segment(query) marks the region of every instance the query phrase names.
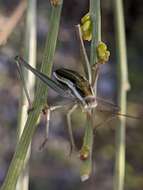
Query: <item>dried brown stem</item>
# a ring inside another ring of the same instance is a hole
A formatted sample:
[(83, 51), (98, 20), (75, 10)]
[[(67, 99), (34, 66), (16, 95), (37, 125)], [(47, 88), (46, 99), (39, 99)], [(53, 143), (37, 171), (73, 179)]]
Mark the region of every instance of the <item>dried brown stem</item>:
[(27, 6), (27, 0), (22, 0), (16, 8), (12, 14), (9, 19), (1, 17), (2, 18), (1, 21), (3, 23), (2, 27), (3, 25), (3, 28), (1, 28), (0, 33), (0, 45), (5, 45), (5, 44), (7, 41), (9, 37), (22, 17)]

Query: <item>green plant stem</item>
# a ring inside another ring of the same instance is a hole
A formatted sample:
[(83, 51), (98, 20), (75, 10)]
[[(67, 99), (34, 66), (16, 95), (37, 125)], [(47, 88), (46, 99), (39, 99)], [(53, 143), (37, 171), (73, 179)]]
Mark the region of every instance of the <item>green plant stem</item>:
[(97, 63), (97, 57), (96, 48), (98, 44), (101, 40), (101, 15), (100, 0), (90, 0), (90, 14), (92, 22), (92, 38), (91, 45), (90, 58), (90, 62), (91, 66)]
[[(23, 132), (19, 142), (17, 145), (15, 153), (12, 160), (7, 174), (4, 182), (1, 188), (1, 190), (15, 190), (15, 185), (16, 187), (17, 180), (24, 166), (25, 159), (27, 154), (28, 148), (32, 139), (33, 135), (37, 128), (36, 124), (39, 117), (41, 111), (43, 107), (46, 102), (47, 92), (47, 86), (45, 85), (40, 81), (38, 81), (37, 90), (36, 89), (36, 94), (33, 105), (34, 110), (30, 112)], [(61, 0), (61, 4), (55, 7), (52, 7), (50, 22), (50, 25), (48, 34), (43, 58), (42, 63), (41, 71), (50, 76), (51, 74), (53, 62), (57, 39), (59, 27), (60, 18), (62, 5), (62, 0)]]
[[(90, 55), (90, 62), (91, 68), (95, 63), (96, 65), (97, 59), (96, 48), (98, 43), (101, 41), (101, 27), (100, 4), (100, 0), (90, 0), (90, 12), (92, 23), (92, 37)], [(88, 118), (86, 126), (84, 139), (83, 146), (84, 147), (89, 147), (89, 155), (87, 159), (82, 161), (81, 170), (81, 178), (83, 181), (89, 178), (90, 175), (92, 170), (92, 152), (94, 135), (93, 132), (93, 120), (95, 112), (92, 109), (90, 118)], [(96, 82), (95, 85), (95, 93), (96, 95), (97, 84)]]
[(91, 69), (88, 57), (86, 51), (82, 37), (82, 34), (81, 29), (79, 23), (76, 27), (77, 34), (80, 44), (81, 51), (82, 55), (82, 60), (83, 58), (82, 62), (86, 78), (87, 78), (90, 84), (92, 83)]
[[(28, 2), (26, 18), (26, 30), (25, 41), (24, 56), (28, 61), (31, 66), (35, 67), (36, 65), (36, 0), (29, 0)], [(27, 119), (27, 110), (29, 109), (29, 105), (26, 97), (25, 94), (24, 90), (22, 90), (20, 105), (19, 111), (18, 124), (19, 128), (18, 129), (18, 141), (19, 141), (21, 136), (24, 129), (25, 123)], [(26, 167), (19, 177), (18, 182), (16, 188), (16, 190), (28, 190), (29, 180), (29, 175), (28, 162), (30, 155), (30, 147), (29, 145), (29, 150), (26, 157), (25, 162)], [(34, 94), (35, 77), (30, 71), (26, 70), (25, 70), (25, 83), (26, 81), (27, 88), (30, 93), (31, 99), (33, 102)]]
[(83, 150), (83, 152), (87, 150), (85, 149), (89, 150), (88, 154), (88, 158), (84, 160), (82, 160), (81, 168), (80, 170), (81, 176), (81, 180), (83, 181), (87, 180), (90, 176), (92, 171), (92, 154), (93, 138), (93, 129), (92, 116), (87, 113), (87, 121), (86, 125), (84, 138), (83, 142), (83, 146), (81, 150)]
[[(119, 91), (118, 89), (119, 94), (118, 98), (119, 102), (119, 106), (121, 109), (121, 113), (126, 113), (126, 103), (127, 91), (129, 88), (128, 75), (127, 60), (126, 49), (125, 30), (124, 20), (123, 9), (122, 0), (115, 0), (113, 1), (114, 9), (115, 22), (116, 38), (116, 49), (117, 55), (118, 67), (119, 73), (118, 71), (119, 85)], [(122, 190), (124, 189), (124, 185), (125, 165), (125, 117), (121, 117), (119, 124), (116, 128), (116, 153), (115, 170), (114, 189), (117, 190)]]
[[(97, 53), (96, 49), (98, 45), (101, 40), (101, 13), (100, 0), (90, 0), (90, 12), (92, 23), (92, 38), (91, 45), (90, 58), (91, 70), (93, 67), (92, 67), (94, 64), (95, 71), (93, 68), (92, 73), (92, 84), (94, 87), (96, 89), (97, 84), (98, 76), (98, 67), (99, 67), (97, 63), (98, 59), (97, 58)], [(95, 89), (95, 93), (96, 93), (96, 91)]]

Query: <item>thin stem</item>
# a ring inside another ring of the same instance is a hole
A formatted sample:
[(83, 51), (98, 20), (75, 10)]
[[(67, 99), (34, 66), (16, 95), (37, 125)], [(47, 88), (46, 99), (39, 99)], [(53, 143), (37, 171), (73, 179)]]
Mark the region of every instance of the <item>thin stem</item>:
[(99, 64), (97, 64), (97, 53), (96, 49), (98, 45), (101, 40), (101, 13), (100, 0), (90, 0), (90, 12), (92, 23), (92, 34), (91, 49), (90, 58), (91, 68), (94, 64), (94, 69), (92, 71), (92, 83), (95, 89), (95, 93), (96, 93), (97, 81), (98, 81), (99, 71)]
[[(31, 66), (35, 67), (36, 63), (36, 2), (37, 4), (36, 0), (30, 0), (26, 3), (28, 3), (26, 19), (26, 27), (25, 44), (24, 57), (26, 57), (29, 62)], [(18, 127), (19, 125), (18, 132), (18, 140), (20, 140), (20, 138), (24, 129), (25, 123), (27, 119), (27, 112), (29, 108), (31, 105), (30, 99), (28, 99), (28, 103), (27, 101), (27, 97), (29, 98), (29, 97), (28, 93), (27, 96), (26, 98), (25, 93), (23, 89), (21, 97), (21, 101), (18, 120)], [(29, 180), (29, 174), (28, 165), (23, 172), (21, 174), (18, 181), (16, 188), (16, 190), (28, 190)], [(25, 70), (27, 71), (23, 72), (25, 73), (25, 85), (26, 83), (25, 89), (27, 88), (30, 93), (32, 101), (34, 97), (34, 92), (35, 78), (30, 71)], [(25, 161), (25, 165), (27, 165), (30, 155), (30, 147), (29, 145), (29, 150), (26, 157)]]
[[(90, 54), (90, 63), (91, 67), (97, 62), (96, 47), (100, 40), (101, 42), (101, 26), (100, 7), (100, 0), (90, 0), (90, 14), (92, 21), (92, 38)], [(92, 167), (92, 157), (93, 139), (94, 136), (93, 131), (93, 126), (94, 110), (92, 110), (89, 117), (89, 113), (87, 113), (88, 119), (87, 117), (87, 122), (85, 130), (84, 140), (82, 149), (81, 150), (85, 151), (84, 148), (87, 149), (85, 148), (89, 149), (89, 154), (85, 161), (84, 159), (82, 162), (81, 169), (81, 179), (84, 181), (88, 179), (91, 173)], [(94, 89), (96, 95), (97, 88), (97, 84), (95, 84), (95, 88)]]
[[(47, 94), (47, 88), (40, 80), (37, 85), (37, 89), (36, 94), (33, 105), (34, 110), (33, 110), (29, 113), (28, 118), (26, 122), (25, 127), (19, 142), (17, 145), (15, 153), (12, 160), (7, 174), (4, 182), (1, 188), (1, 190), (15, 190), (15, 185), (16, 187), (17, 180), (24, 166), (24, 162), (27, 154), (28, 148), (29, 146), (35, 131), (37, 129), (37, 125), (36, 124), (39, 117), (39, 115), (46, 102)], [(48, 34), (45, 48), (42, 63), (42, 72), (43, 72), (49, 76), (51, 75), (51, 71), (52, 69), (54, 56), (56, 45), (59, 27), (59, 26), (62, 4), (63, 1), (61, 0), (59, 5), (55, 6), (57, 7), (52, 7), (51, 14), (50, 22), (50, 26)], [(43, 97), (41, 100), (41, 93)]]
[(81, 29), (79, 23), (77, 26), (76, 24), (77, 34), (77, 35), (79, 39), (81, 50), (82, 54), (82, 58), (84, 59), (82, 62), (84, 70), (86, 77), (91, 85), (92, 80), (91, 71), (91, 69), (90, 64), (88, 58), (84, 44), (82, 37)]
[(85, 129), (85, 133), (84, 137), (83, 144), (81, 151), (81, 155), (83, 154), (84, 157), (84, 153), (85, 155), (87, 150), (87, 157), (88, 155), (87, 159), (83, 160), (85, 159), (82, 160), (80, 172), (81, 174), (81, 180), (83, 181), (87, 180), (90, 176), (92, 171), (92, 154), (93, 138), (93, 126), (92, 115), (88, 113), (87, 114), (87, 121)]
[(5, 45), (8, 39), (18, 23), (22, 17), (26, 9), (27, 5), (27, 0), (21, 0), (20, 2), (10, 17), (10, 18), (7, 19), (6, 17), (4, 20), (3, 27), (1, 27), (0, 38), (0, 45)]
[(97, 63), (97, 59), (96, 48), (98, 44), (101, 40), (101, 15), (100, 0), (90, 0), (90, 14), (92, 22), (92, 38), (91, 45), (90, 58), (90, 62), (91, 66)]
[[(126, 48), (125, 32), (125, 28), (123, 10), (122, 0), (115, 0), (113, 1), (114, 9), (115, 24), (116, 34), (116, 48), (118, 65), (119, 73), (118, 77), (119, 79), (119, 96), (118, 98), (119, 102), (119, 106), (121, 110), (121, 113), (126, 113), (126, 104), (127, 90), (129, 89), (128, 74)], [(120, 118), (120, 122), (118, 126), (117, 128), (116, 126), (116, 155), (115, 168), (115, 172), (114, 189), (119, 190), (123, 190), (124, 188), (125, 165), (125, 125), (126, 121), (125, 118)]]

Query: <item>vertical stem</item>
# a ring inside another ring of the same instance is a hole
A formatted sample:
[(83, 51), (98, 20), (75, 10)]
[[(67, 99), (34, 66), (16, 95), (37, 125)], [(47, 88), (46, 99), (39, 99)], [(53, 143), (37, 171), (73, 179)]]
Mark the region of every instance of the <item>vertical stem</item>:
[(81, 175), (81, 180), (83, 181), (87, 180), (90, 176), (92, 171), (92, 154), (93, 138), (93, 124), (92, 117), (91, 113), (88, 113), (87, 111), (87, 120), (85, 129), (85, 133), (84, 137), (83, 144), (80, 154), (81, 158), (82, 158), (82, 154), (84, 158), (84, 154), (86, 156), (87, 153), (88, 157), (84, 160), (83, 158), (82, 163), (80, 171)]
[[(127, 60), (126, 49), (125, 30), (124, 20), (123, 9), (122, 0), (113, 0), (114, 10), (115, 23), (116, 37), (116, 47), (117, 57), (119, 72), (118, 79), (119, 77), (119, 97), (118, 95), (119, 106), (121, 109), (121, 113), (126, 113), (126, 103), (127, 91), (129, 88), (128, 75)], [(119, 124), (116, 129), (116, 155), (115, 168), (115, 172), (114, 189), (117, 190), (123, 190), (124, 186), (125, 165), (125, 126), (126, 120), (125, 122), (125, 117), (121, 117)]]
[[(19, 142), (16, 147), (16, 150), (13, 157), (10, 165), (5, 179), (3, 184), (2, 185), (1, 190), (15, 190), (15, 187), (19, 176), (24, 167), (24, 162), (27, 154), (28, 148), (30, 144), (35, 131), (36, 131), (37, 127), (37, 121), (41, 112), (42, 109), (47, 99), (47, 88), (40, 80), (37, 85), (37, 89), (35, 97), (33, 104), (33, 108), (35, 108), (29, 114), (21, 137)], [(42, 72), (43, 72), (49, 76), (50, 76), (53, 64), (54, 55), (55, 51), (58, 33), (60, 20), (62, 5), (63, 1), (61, 0), (60, 0), (60, 4), (55, 7), (52, 7), (51, 13), (50, 24), (49, 30), (46, 42), (42, 63)], [(43, 98), (41, 98), (41, 93), (42, 95)]]
[[(31, 66), (35, 67), (36, 63), (36, 2), (37, 4), (36, 0), (30, 0), (26, 3), (28, 3), (26, 19), (26, 28), (25, 41), (24, 56), (28, 61)], [(29, 105), (26, 98), (24, 90), (22, 91), (21, 100), (19, 113), (18, 126), (19, 126), (18, 131), (18, 140), (20, 140), (27, 118), (27, 111), (29, 107), (28, 108)], [(16, 190), (28, 190), (29, 179), (28, 172), (28, 165), (27, 165), (30, 155), (30, 147), (29, 145), (29, 150), (26, 157), (25, 162), (26, 167), (20, 176), (16, 187)], [(31, 99), (33, 102), (34, 94), (34, 88), (35, 80), (34, 76), (30, 71), (26, 70), (25, 71), (25, 80), (27, 87), (27, 88), (30, 93)]]
[[(91, 68), (95, 63), (96, 65), (97, 60), (96, 49), (97, 45), (101, 40), (101, 27), (100, 4), (100, 0), (90, 0), (90, 14), (92, 22), (92, 37), (90, 55), (90, 62)], [(82, 181), (87, 180), (89, 177), (91, 173), (92, 167), (92, 156), (93, 140), (94, 136), (93, 131), (94, 110), (92, 110), (90, 114), (91, 114), (90, 117), (88, 117), (86, 126), (84, 140), (82, 150), (85, 151), (84, 148), (89, 148), (89, 155), (87, 159), (82, 161), (81, 172), (81, 177)], [(97, 84), (95, 84), (95, 88), (94, 89), (96, 95), (97, 88)], [(89, 116), (89, 113), (87, 113), (87, 116)]]
[(88, 58), (84, 44), (82, 37), (82, 33), (81, 30), (80, 25), (77, 25), (76, 27), (77, 31), (76, 29), (77, 34), (80, 44), (82, 56), (83, 61), (82, 59), (83, 68), (85, 73), (85, 75), (91, 85), (92, 81), (91, 70), (91, 68)]
[(97, 61), (97, 59), (96, 48), (98, 44), (101, 40), (101, 13), (100, 0), (90, 0), (90, 14), (92, 22), (92, 36), (90, 56), (90, 62), (91, 66), (95, 64)]

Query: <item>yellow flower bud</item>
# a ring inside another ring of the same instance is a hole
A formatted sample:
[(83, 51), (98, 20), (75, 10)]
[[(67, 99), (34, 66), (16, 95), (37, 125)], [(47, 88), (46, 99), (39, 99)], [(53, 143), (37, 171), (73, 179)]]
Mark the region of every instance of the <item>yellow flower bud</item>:
[(83, 40), (91, 41), (92, 37), (92, 25), (91, 18), (89, 13), (87, 13), (81, 20), (81, 29)]
[(107, 45), (105, 43), (101, 42), (98, 44), (96, 51), (97, 49), (97, 55), (98, 61), (100, 64), (104, 64), (105, 63), (109, 60), (110, 53), (111, 52), (107, 50)]
[(82, 17), (81, 22), (82, 24), (88, 20), (90, 20), (90, 14), (88, 13)]
[(84, 24), (83, 22), (82, 28), (83, 32), (89, 31), (90, 27), (91, 29), (91, 24), (90, 20), (87, 20)]

